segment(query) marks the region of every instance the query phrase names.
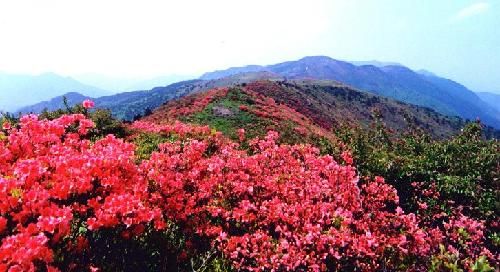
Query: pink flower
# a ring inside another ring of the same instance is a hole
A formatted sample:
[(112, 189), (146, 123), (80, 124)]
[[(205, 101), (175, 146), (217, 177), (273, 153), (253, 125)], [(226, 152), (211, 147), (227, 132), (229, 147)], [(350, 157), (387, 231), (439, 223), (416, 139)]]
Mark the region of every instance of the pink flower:
[(84, 100), (82, 104), (84, 108), (89, 109), (94, 107), (95, 105), (95, 103), (91, 100), (87, 99), (85, 100)]
[(344, 160), (347, 165), (351, 165), (353, 164), (353, 160), (352, 155), (349, 151), (345, 151), (343, 152), (342, 152), (341, 156), (343, 160)]

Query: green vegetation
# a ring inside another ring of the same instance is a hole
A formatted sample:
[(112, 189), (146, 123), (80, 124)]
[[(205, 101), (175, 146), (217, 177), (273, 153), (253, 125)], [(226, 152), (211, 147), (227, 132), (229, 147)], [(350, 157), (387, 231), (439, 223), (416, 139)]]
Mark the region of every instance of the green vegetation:
[(337, 131), (337, 135), (347, 144), (352, 151), (359, 171), (364, 175), (369, 176), (379, 175), (384, 177), (395, 186), (403, 199), (409, 199), (411, 195), (411, 182), (436, 182), (437, 188), (441, 196), (442, 204), (446, 206), (449, 201), (455, 201), (453, 206), (460, 205), (474, 208), (468, 212), (476, 217), (485, 219), (494, 216), (498, 216), (500, 207), (498, 187), (499, 182), (500, 143), (496, 140), (483, 140), (481, 126), (478, 122), (466, 125), (460, 134), (445, 140), (434, 140), (424, 133), (417, 131), (410, 132), (401, 137), (395, 137), (382, 126), (379, 122), (373, 130), (364, 130), (347, 128)]
[(150, 155), (155, 151), (158, 151), (158, 145), (165, 142), (170, 139), (160, 134), (156, 133), (148, 133), (144, 132), (135, 137), (134, 142), (137, 147), (136, 152), (136, 157), (141, 160), (149, 159)]
[[(245, 128), (248, 135), (252, 136), (263, 135), (266, 131), (262, 131), (262, 127), (265, 127), (270, 124), (267, 120), (260, 118), (249, 112), (240, 110), (240, 105), (244, 105), (249, 107), (253, 105), (253, 100), (247, 95), (236, 89), (232, 89), (224, 98), (216, 99), (207, 105), (203, 111), (193, 114), (193, 115), (180, 118), (183, 121), (191, 122), (197, 124), (209, 125), (211, 127), (233, 139), (238, 139), (237, 130), (239, 128)], [(229, 111), (227, 115), (221, 115), (216, 113), (213, 107), (225, 109)]]

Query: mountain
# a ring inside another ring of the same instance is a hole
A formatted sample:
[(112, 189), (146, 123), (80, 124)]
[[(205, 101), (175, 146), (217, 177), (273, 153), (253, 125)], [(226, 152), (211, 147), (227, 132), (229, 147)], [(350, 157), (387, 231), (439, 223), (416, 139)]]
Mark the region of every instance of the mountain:
[(458, 83), (426, 73), (419, 73), (400, 65), (391, 65), (379, 67), (372, 65), (364, 65), (358, 66), (348, 62), (336, 60), (325, 56), (304, 57), (303, 59), (265, 66), (255, 66), (235, 67), (203, 74), (202, 79), (215, 79), (244, 72), (248, 70), (257, 71), (268, 71), (282, 76), (289, 79), (306, 79), (335, 80), (365, 91), (413, 104), (431, 108), (441, 113), (452, 116), (459, 116), (466, 119), (473, 119), (480, 118), (485, 124), (500, 128), (500, 113), (492, 107), (484, 104), (477, 95)]
[(153, 111), (150, 115), (144, 116), (142, 120), (160, 124), (171, 122), (179, 119), (185, 122), (211, 126), (233, 138), (238, 138), (237, 129), (244, 128), (250, 137), (259, 136), (270, 128), (279, 131), (291, 143), (303, 141), (320, 141), (325, 137), (331, 140), (335, 140), (335, 135), (331, 132), (342, 126), (358, 126), (368, 128), (373, 124), (375, 116), (379, 116), (387, 127), (394, 131), (399, 132), (407, 131), (411, 127), (418, 127), (437, 138), (443, 138), (457, 133), (465, 123), (462, 119), (442, 115), (433, 110), (400, 102), (354, 89), (348, 86), (331, 81), (323, 80), (257, 80), (247, 83), (234, 85), (228, 88), (221, 88), (209, 91), (192, 94), (169, 102)]
[(492, 107), (496, 108), (497, 111), (500, 111), (500, 94), (493, 93), (487, 92), (479, 92), (477, 93), (476, 93), (484, 102), (488, 104)]
[(110, 109), (117, 118), (127, 120), (131, 120), (135, 117), (141, 115), (149, 109), (153, 109), (161, 105), (166, 101), (177, 98), (192, 92), (196, 91), (197, 83), (201, 80), (194, 80), (190, 81), (187, 81), (175, 83), (165, 87), (158, 87), (145, 91), (141, 91), (125, 92), (109, 96), (106, 96), (95, 99), (96, 108), (97, 107)]
[(428, 75), (423, 77), (435, 86), (436, 86), (441, 90), (445, 90), (452, 95), (453, 99), (446, 101), (458, 114), (460, 116), (464, 118), (474, 120), (472, 119), (480, 118), (482, 122), (498, 127), (500, 118), (500, 110), (492, 105), (490, 105), (484, 101), (475, 93), (471, 91), (464, 86), (454, 81), (436, 76)]
[(69, 106), (73, 106), (82, 102), (87, 99), (94, 99), (76, 92), (71, 92), (65, 94), (61, 96), (58, 96), (47, 101), (43, 101), (33, 105), (20, 108), (17, 112), (26, 113), (39, 113), (46, 109), (50, 111), (65, 108), (64, 99), (65, 97)]
[(231, 86), (236, 84), (240, 84), (260, 79), (282, 78), (274, 74), (265, 72), (259, 72), (255, 73), (248, 73), (241, 75), (228, 77), (212, 80), (200, 80), (200, 79), (177, 82), (164, 87), (156, 87), (150, 90), (144, 91), (137, 91), (120, 93), (115, 95), (100, 97), (94, 100), (97, 107), (110, 109), (113, 113), (115, 117), (126, 120), (131, 120), (143, 114), (160, 106), (166, 102), (193, 93), (204, 91), (218, 87)]
[[(292, 110), (283, 120), (286, 124), (286, 118), (297, 119), (292, 112), (299, 113), (311, 120), (312, 124), (319, 127), (313, 130), (329, 134), (333, 128), (345, 125), (367, 127), (373, 123), (374, 114), (380, 115), (387, 126), (395, 131), (405, 131), (411, 126), (420, 128), (437, 138), (447, 137), (458, 132), (465, 123), (463, 119), (443, 115), (431, 109), (401, 102), (388, 98), (355, 89), (347, 85), (331, 80), (301, 79), (288, 79), (276, 73), (264, 72), (242, 73), (212, 80), (192, 80), (180, 82), (146, 91), (126, 92), (94, 99), (97, 107), (110, 109), (115, 117), (125, 120), (133, 120), (149, 114), (154, 109), (154, 114), (145, 118), (152, 118), (156, 120), (169, 120), (169, 114), (165, 114), (165, 107), (179, 109), (199, 106), (198, 100), (204, 101), (200, 96), (205, 95), (208, 90), (220, 88), (231, 88), (235, 87), (255, 93), (264, 99), (270, 99), (281, 105), (289, 107), (284, 112)], [(24, 109), (24, 112), (38, 112), (46, 108), (62, 107), (61, 97)], [(87, 97), (79, 94), (68, 94), (70, 104), (77, 103)], [(490, 137), (498, 137), (498, 131), (486, 126), (486, 134)], [(218, 122), (216, 117), (208, 116), (205, 122)], [(275, 113), (284, 110), (277, 105)], [(285, 130), (285, 125), (279, 128)]]
[[(126, 92), (111, 95), (103, 96), (93, 99), (97, 107), (110, 109), (117, 118), (129, 121), (141, 115), (150, 110), (157, 108), (167, 101), (178, 98), (193, 93), (207, 90), (218, 87), (229, 86), (248, 82), (260, 79), (283, 79), (278, 75), (266, 72), (258, 72), (252, 73), (240, 74), (219, 79), (211, 80), (199, 80), (201, 79), (183, 81), (171, 84), (164, 87), (156, 87), (149, 90), (145, 90)], [(40, 113), (45, 107), (52, 108), (52, 106), (64, 106), (60, 103), (62, 96), (53, 99), (54, 103), (50, 101), (35, 104), (31, 106), (26, 106), (21, 109), (22, 113), (31, 112)], [(80, 100), (83, 96), (80, 93)], [(71, 101), (78, 101), (77, 98)]]
[(92, 86), (83, 84), (69, 77), (65, 77), (52, 73), (46, 73), (34, 76), (33, 75), (13, 74), (0, 73), (0, 110), (10, 111), (14, 111), (24, 106), (30, 105), (51, 99), (69, 92), (77, 92), (87, 96), (94, 97), (110, 94), (109, 92)]

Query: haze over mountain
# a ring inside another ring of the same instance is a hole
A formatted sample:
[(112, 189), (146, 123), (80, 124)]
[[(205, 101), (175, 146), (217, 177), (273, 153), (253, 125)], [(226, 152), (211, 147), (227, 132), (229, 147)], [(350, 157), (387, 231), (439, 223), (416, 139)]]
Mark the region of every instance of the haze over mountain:
[(476, 94), (485, 102), (496, 109), (498, 111), (500, 111), (500, 94), (496, 93), (486, 92), (477, 92)]
[[(219, 79), (211, 80), (203, 80), (197, 79), (178, 82), (165, 86), (156, 87), (149, 90), (141, 90), (121, 93), (95, 98), (94, 101), (97, 107), (110, 109), (115, 117), (125, 120), (131, 120), (138, 116), (142, 115), (149, 110), (155, 109), (167, 101), (184, 96), (189, 94), (207, 90), (218, 87), (231, 86), (237, 84), (245, 83), (261, 79), (284, 79), (281, 76), (266, 72), (257, 72), (255, 73), (239, 74)], [(63, 96), (58, 96), (49, 101), (45, 101), (21, 108), (19, 112), (26, 113), (32, 112), (38, 113), (46, 108), (53, 109), (62, 107)], [(70, 105), (74, 105), (84, 100), (84, 96), (79, 94), (78, 95), (70, 94), (72, 96), (78, 98), (68, 101)]]
[(107, 90), (109, 90), (115, 93), (140, 90), (149, 90), (155, 87), (166, 86), (176, 82), (196, 78), (196, 76), (188, 75), (178, 75), (174, 74), (170, 75), (151, 77), (136, 77), (132, 76), (128, 77), (115, 77), (98, 74), (88, 73), (73, 76), (78, 80), (83, 83), (98, 87)]
[(424, 71), (416, 72), (404, 66), (398, 65), (392, 65), (377, 67), (373, 65), (364, 65), (358, 66), (348, 62), (336, 60), (325, 56), (312, 56), (293, 61), (264, 66), (253, 65), (241, 67), (235, 67), (203, 74), (200, 79), (216, 79), (240, 73), (255, 71), (268, 71), (292, 79), (299, 79), (303, 78), (335, 80), (369, 92), (413, 104), (431, 108), (441, 113), (452, 116), (456, 115), (466, 119), (473, 119), (480, 118), (484, 123), (500, 128), (500, 113), (495, 109), (483, 101), (473, 92), (462, 85), (450, 80), (436, 76), (429, 72)]
[(14, 111), (21, 107), (48, 100), (69, 92), (77, 92), (83, 95), (91, 97), (96, 97), (111, 94), (111, 92), (92, 86), (84, 84), (70, 77), (66, 77), (51, 73), (46, 73), (38, 75), (12, 74), (0, 73), (0, 110), (9, 111)]
[[(205, 80), (199, 79), (179, 82), (163, 87), (157, 87), (147, 91), (140, 91), (126, 92), (94, 99), (97, 107), (110, 109), (115, 117), (125, 120), (132, 120), (148, 114), (164, 104), (182, 97), (220, 87), (233, 87), (244, 86), (258, 82), (264, 82), (258, 90), (262, 95), (271, 97), (280, 103), (286, 104), (308, 116), (312, 114), (317, 118), (316, 122), (328, 129), (333, 125), (349, 124), (366, 126), (373, 121), (372, 115), (374, 110), (378, 110), (382, 113), (384, 120), (391, 128), (403, 131), (408, 128), (410, 121), (422, 128), (435, 137), (446, 137), (456, 133), (465, 123), (464, 119), (450, 117), (440, 114), (432, 109), (411, 105), (383, 97), (377, 94), (369, 94), (333, 80), (303, 79), (291, 79), (270, 71), (260, 71), (235, 74), (217, 79)], [(41, 112), (44, 108), (53, 109), (63, 106), (62, 97), (58, 97), (48, 102), (44, 102), (23, 108), (22, 112)], [(68, 101), (70, 105), (82, 102), (86, 97), (80, 95), (68, 94), (73, 98)], [(490, 137), (498, 137), (498, 132), (488, 126), (484, 133)], [(447, 80), (443, 83), (438, 79), (432, 79), (441, 84), (450, 84), (458, 89), (462, 86)]]
[(59, 109), (65, 109), (64, 98), (68, 99), (67, 100), (67, 105), (72, 106), (81, 103), (87, 99), (94, 99), (76, 92), (70, 92), (59, 96), (55, 97), (47, 101), (43, 101), (33, 105), (27, 106), (17, 109), (17, 111), (24, 113), (39, 113), (45, 110), (53, 111)]
[(349, 62), (357, 66), (359, 66), (370, 65), (378, 67), (391, 66), (403, 66), (402, 64), (395, 62), (385, 62), (374, 60), (370, 60), (372, 61), (351, 61)]

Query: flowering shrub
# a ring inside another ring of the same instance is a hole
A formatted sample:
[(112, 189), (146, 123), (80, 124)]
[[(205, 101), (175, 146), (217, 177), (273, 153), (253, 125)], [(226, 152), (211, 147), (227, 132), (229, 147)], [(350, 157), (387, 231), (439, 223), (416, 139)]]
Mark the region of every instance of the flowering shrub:
[[(429, 225), (422, 217), (402, 211), (396, 190), (379, 177), (367, 179), (358, 177), (349, 152), (342, 154), (347, 165), (340, 165), (331, 156), (321, 156), (317, 148), (307, 145), (278, 145), (278, 133), (270, 131), (264, 139), (246, 139), (244, 130), (238, 131), (239, 138), (248, 142), (248, 150), (208, 128), (177, 123), (170, 125), (155, 125), (139, 121), (130, 127), (140, 131), (168, 136), (148, 158), (136, 159), (136, 145), (109, 135), (93, 142), (87, 139), (95, 124), (83, 114), (68, 114), (52, 120), (41, 120), (35, 115), (23, 116), (17, 126), (4, 126), (0, 140), (0, 271), (119, 270), (127, 263), (117, 252), (143, 252), (165, 262), (155, 270), (181, 264), (204, 255), (228, 261), (232, 269), (249, 271), (402, 270), (427, 270), (432, 266), (446, 265), (453, 254), (456, 266), (471, 270), (475, 267), (488, 267), (488, 263), (497, 264), (498, 257), (484, 249), (483, 223), (460, 214)], [(177, 242), (182, 249), (168, 251)], [(212, 246), (216, 255), (205, 254)], [(173, 232), (178, 234), (179, 240), (170, 237)], [(206, 262), (215, 262), (215, 258), (207, 257)], [(143, 269), (156, 265), (144, 263)], [(150, 252), (151, 247), (162, 250)]]
[(0, 250), (0, 266), (15, 271), (33, 270), (45, 264), (50, 270), (53, 259), (54, 249), (61, 250), (65, 247), (73, 223), (85, 218), (90, 229), (119, 224), (138, 224), (146, 221), (159, 220), (160, 213), (141, 201), (147, 194), (147, 186), (141, 185), (139, 172), (134, 162), (134, 146), (117, 139), (111, 135), (92, 144), (89, 140), (81, 139), (95, 124), (81, 114), (63, 116), (52, 121), (39, 119), (34, 115), (23, 116), (20, 121), (20, 129), (12, 128), (7, 131), (7, 140), (0, 142), (0, 216), (5, 226), (0, 237), (4, 237)]

